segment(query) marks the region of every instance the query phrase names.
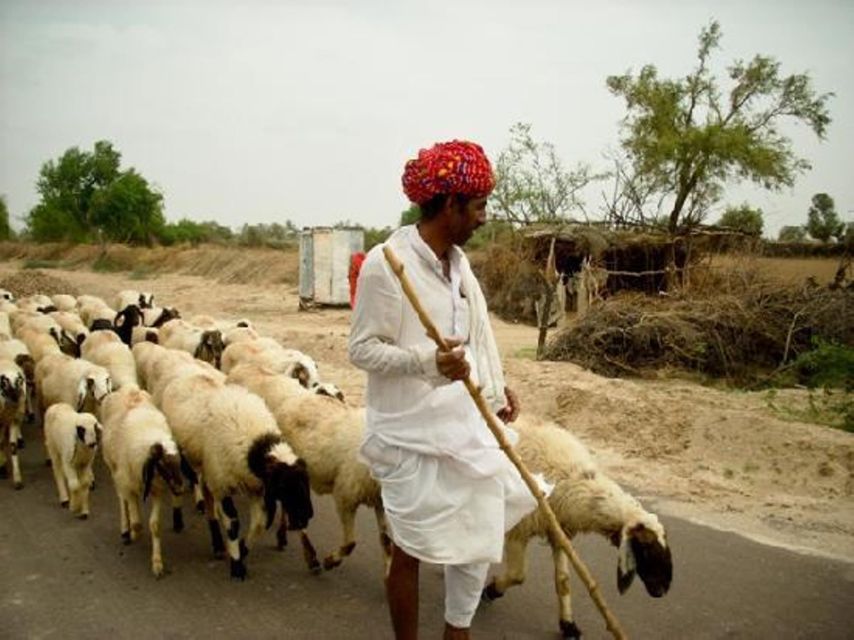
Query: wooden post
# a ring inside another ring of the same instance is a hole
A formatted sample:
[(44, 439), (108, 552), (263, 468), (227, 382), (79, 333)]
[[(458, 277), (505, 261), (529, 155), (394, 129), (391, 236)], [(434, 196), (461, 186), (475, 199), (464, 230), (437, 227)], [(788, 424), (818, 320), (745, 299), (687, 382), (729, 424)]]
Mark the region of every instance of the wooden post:
[[(551, 535), (568, 557), (571, 563), (588, 590), (594, 602), (605, 620), (607, 628), (615, 638), (622, 639), (627, 638), (617, 620), (605, 602), (598, 585), (587, 568), (578, 556), (536, 481), (505, 437), (497, 418), (487, 405), (478, 387), (477, 388), (469, 376), (463, 382), (500, 447), (519, 471), (525, 483), (535, 498), (549, 525)], [(441, 350), (450, 350), (445, 340), (420, 303), (416, 293), (404, 271), (404, 267), (387, 243), (383, 248), (384, 255), (401, 284), (404, 293), (412, 305), (428, 335), (438, 346)]]

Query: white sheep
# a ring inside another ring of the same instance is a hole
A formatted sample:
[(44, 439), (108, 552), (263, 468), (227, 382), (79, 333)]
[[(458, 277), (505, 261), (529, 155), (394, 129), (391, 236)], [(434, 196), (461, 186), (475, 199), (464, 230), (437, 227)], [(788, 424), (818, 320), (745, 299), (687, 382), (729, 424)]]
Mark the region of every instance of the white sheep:
[(57, 338), (52, 335), (44, 333), (34, 328), (28, 328), (26, 327), (17, 332), (16, 337), (26, 345), (28, 351), (35, 362), (39, 362), (46, 356), (62, 353)]
[(148, 342), (159, 343), (159, 330), (156, 328), (143, 325), (138, 326), (134, 326), (131, 335), (131, 346), (138, 344), (138, 343), (148, 341)]
[(66, 294), (57, 294), (52, 296), (53, 305), (60, 311), (65, 311), (69, 312), (76, 311), (78, 302), (74, 296)]
[(12, 337), (13, 333), (11, 326), (9, 314), (3, 311), (0, 311), (0, 340), (6, 339), (10, 339)]
[(260, 337), (256, 330), (250, 327), (243, 327), (239, 326), (228, 330), (223, 333), (223, 342), (226, 347), (231, 344), (241, 342), (245, 342), (258, 340)]
[(90, 335), (81, 345), (81, 357), (88, 361), (105, 368), (109, 373), (115, 390), (127, 385), (138, 386), (138, 382), (135, 359), (129, 347), (123, 343), (117, 334), (104, 331), (97, 331)]
[(293, 349), (287, 349), (271, 338), (261, 338), (257, 340), (238, 342), (229, 345), (223, 352), (221, 369), (226, 373), (239, 364), (250, 362), (261, 364), (276, 371), (296, 379), (306, 388), (311, 388), (320, 383), (317, 365), (312, 358), (301, 352)]
[(153, 307), (154, 296), (152, 292), (141, 292), (134, 290), (123, 290), (118, 293), (115, 300), (115, 308), (119, 310), (125, 309), (128, 305), (134, 305), (141, 309)]
[(220, 368), (220, 360), (224, 349), (221, 332), (217, 329), (205, 329), (196, 327), (181, 319), (174, 319), (167, 322), (160, 327), (158, 336), (159, 344), (167, 348), (185, 351), (194, 357), (209, 363), (218, 369)]
[[(165, 417), (154, 405), (149, 394), (134, 385), (128, 385), (109, 395), (102, 405), (103, 442), (102, 452), (113, 479), (119, 502), (121, 537), (127, 544), (138, 538), (142, 530), (140, 500), (145, 501), (150, 494), (152, 501), (149, 523), (152, 547), (151, 563), (152, 571), (156, 577), (162, 576), (164, 569), (161, 547), (160, 528), (160, 515), (163, 496), (170, 494), (178, 497), (184, 490), (180, 454)], [(175, 529), (180, 530), (183, 524), (175, 521)]]
[(143, 318), (143, 324), (147, 327), (158, 328), (167, 322), (171, 320), (180, 318), (180, 312), (174, 308), (158, 307), (142, 308)]
[[(664, 528), (657, 517), (643, 508), (640, 503), (600, 471), (585, 446), (567, 431), (557, 425), (522, 422), (514, 425), (520, 436), (516, 448), (522, 460), (532, 473), (541, 473), (554, 487), (548, 501), (567, 536), (571, 538), (578, 533), (594, 532), (603, 535), (618, 547), (618, 588), (622, 594), (630, 585), (637, 572), (651, 596), (660, 597), (668, 591), (672, 577), (672, 559)], [(579, 638), (581, 634), (573, 619), (570, 596), (569, 563), (565, 553), (550, 539), (547, 519), (539, 509), (524, 518), (505, 536), (504, 573), (493, 578), (484, 590), (484, 599), (491, 600), (501, 597), (509, 587), (524, 582), (526, 569), (525, 552), (529, 540), (535, 535), (550, 541), (555, 564), (555, 582), (560, 612), (559, 623), (564, 638)]]
[(93, 464), (100, 436), (101, 428), (94, 415), (87, 412), (79, 413), (66, 403), (56, 403), (47, 410), (44, 421), (45, 443), (52, 467), (61, 506), (67, 507), (82, 520), (89, 517), (89, 491), (94, 481)]
[[(35, 362), (31, 355), (25, 343), (17, 339), (12, 339), (5, 341), (0, 341), (0, 359), (6, 359), (11, 360), (21, 369), (25, 376), (26, 386), (25, 420), (34, 420), (35, 402), (35, 381), (34, 376)], [(20, 426), (18, 426), (17, 440), (18, 448), (23, 448), (24, 444), (20, 432)]]
[(107, 325), (111, 328), (117, 312), (102, 300), (93, 296), (81, 296), (78, 300), (78, 312), (84, 324), (91, 330), (97, 321), (103, 325)]
[(56, 403), (66, 403), (80, 411), (96, 414), (101, 402), (112, 390), (112, 382), (109, 372), (104, 368), (85, 360), (75, 359), (58, 353), (44, 358), (35, 365), (35, 376), (37, 403), (38, 410), (43, 415), (47, 408)]
[(72, 339), (79, 348), (82, 343), (89, 334), (89, 330), (76, 312), (70, 311), (57, 311), (49, 314), (52, 319), (61, 327), (62, 331)]
[[(357, 459), (363, 435), (365, 418), (364, 409), (354, 409), (335, 399), (305, 389), (295, 380), (255, 363), (248, 363), (235, 367), (229, 374), (228, 381), (245, 387), (263, 399), (275, 418), (279, 428), (296, 453), (306, 462), (313, 491), (320, 495), (332, 494), (342, 529), (342, 541), (340, 547), (324, 558), (323, 565), (326, 570), (339, 566), (355, 547), (355, 517), (359, 505), (366, 505), (374, 509), (379, 531), (379, 537), (387, 566), (390, 559), (390, 540), (383, 510), (379, 485), (370, 474), (368, 467)], [(284, 546), (284, 531), (279, 533), (279, 545)]]
[(26, 398), (27, 392), (25, 376), (20, 367), (11, 359), (0, 358), (0, 445), (4, 459), (4, 465), (11, 463), (13, 484), (15, 489), (23, 488), (23, 482), (18, 455), (18, 446), (21, 435), (20, 426), (25, 414)]
[[(245, 557), (257, 536), (272, 523), (277, 503), (281, 503), (292, 528), (303, 530), (313, 514), (310, 496), (309, 481), (304, 462), (296, 456), (283, 437), (262, 399), (235, 385), (226, 385), (207, 374), (195, 374), (175, 379), (165, 389), (160, 408), (166, 416), (181, 451), (193, 469), (202, 471), (208, 517), (215, 554), (220, 552), (222, 543), (214, 517), (214, 505), (227, 534), (232, 578), (243, 579), (246, 574)], [(241, 540), (238, 514), (231, 496), (238, 491), (248, 495), (250, 506), (250, 525), (245, 541)]]

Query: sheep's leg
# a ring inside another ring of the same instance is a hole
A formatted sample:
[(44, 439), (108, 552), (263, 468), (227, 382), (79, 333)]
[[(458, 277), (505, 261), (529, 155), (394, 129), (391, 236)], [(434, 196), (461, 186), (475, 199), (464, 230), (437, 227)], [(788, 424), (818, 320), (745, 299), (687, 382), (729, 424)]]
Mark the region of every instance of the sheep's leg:
[(287, 536), (288, 524), (287, 515), (283, 507), (280, 511), (279, 521), (279, 525), (276, 532), (277, 544), (277, 550), (284, 550), (288, 543)]
[(320, 563), (318, 562), (317, 553), (306, 531), (304, 529), (300, 531), (300, 539), (302, 547), (304, 559), (310, 571), (316, 574), (321, 571)]
[(219, 523), (216, 505), (213, 497), (209, 490), (206, 486), (202, 485), (204, 500), (205, 511), (211, 537), (213, 555), (217, 559), (223, 558), (225, 551), (225, 545)]
[(483, 591), (483, 598), (490, 601), (502, 597), (509, 587), (521, 584), (525, 581), (527, 565), (526, 553), (527, 541), (520, 538), (508, 537), (505, 542), (505, 574), (493, 578)]
[(124, 544), (130, 544), (131, 540), (130, 534), (129, 513), (128, 501), (117, 487), (116, 491), (118, 498), (119, 504), (120, 534)]
[(171, 498), (173, 529), (174, 532), (179, 533), (184, 530), (183, 509), (183, 502), (182, 497), (172, 494)]
[(193, 493), (196, 511), (201, 514), (206, 513), (206, 505), (203, 484), (201, 478), (201, 474), (197, 474), (198, 480), (193, 486)]
[[(52, 466), (53, 475), (54, 477), (61, 506), (65, 508), (69, 507), (69, 500), (68, 487), (66, 483), (65, 475), (63, 470), (63, 466), (58, 460)], [(48, 459), (53, 459), (53, 455)]]
[(11, 461), (13, 481), (14, 489), (21, 489), (23, 484), (18, 455), (18, 442), (14, 434), (14, 423), (11, 427), (4, 429), (2, 447), (5, 458), (6, 465)]
[(339, 566), (342, 562), (344, 557), (349, 556), (352, 552), (356, 545), (354, 533), (355, 519), (356, 510), (350, 505), (344, 504), (342, 500), (336, 499), (336, 508), (342, 529), (342, 542), (341, 546), (326, 557), (323, 562), (323, 569), (330, 570)]
[(390, 568), (392, 548), (392, 542), (389, 534), (387, 521), (384, 514), (383, 506), (379, 505), (374, 508), (378, 529), (380, 542), (383, 555), (385, 570), (385, 575), (387, 575)]
[(227, 536), (226, 546), (230, 560), (230, 574), (233, 579), (245, 580), (247, 573), (245, 559), (248, 554), (248, 549), (243, 539), (240, 538), (240, 525), (238, 512), (230, 496), (225, 496), (219, 500), (219, 512), (222, 524), (226, 530)]
[(563, 638), (577, 640), (581, 638), (581, 632), (573, 620), (571, 600), (569, 560), (564, 551), (558, 546), (553, 544), (552, 548), (554, 564), (554, 571), (555, 589), (558, 597), (559, 609), (559, 625)]
[(133, 541), (137, 540), (141, 535), (143, 528), (141, 521), (142, 518), (140, 504), (138, 496), (129, 496), (129, 500), (127, 501), (128, 509), (128, 516), (130, 535), (130, 540)]
[(79, 517), (82, 519), (87, 519), (89, 515), (89, 496), (91, 489), (94, 485), (94, 475), (91, 467), (88, 467), (83, 470), (79, 488), (79, 500), (80, 510)]
[(151, 536), (152, 552), (151, 561), (152, 571), (155, 577), (159, 578), (163, 575), (164, 569), (161, 550), (160, 523), (160, 516), (162, 500), (161, 495), (152, 495), (151, 508), (149, 520), (149, 528)]
[(250, 501), (250, 519), (249, 528), (247, 533), (245, 542), (247, 549), (251, 549), (258, 538), (265, 530), (266, 518), (266, 513), (263, 498), (259, 497), (253, 497)]

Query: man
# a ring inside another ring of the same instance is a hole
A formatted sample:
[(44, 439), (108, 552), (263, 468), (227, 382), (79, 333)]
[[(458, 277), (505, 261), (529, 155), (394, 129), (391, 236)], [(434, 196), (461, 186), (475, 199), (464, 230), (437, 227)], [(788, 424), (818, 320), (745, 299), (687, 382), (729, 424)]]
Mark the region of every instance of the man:
[[(445, 565), (445, 640), (467, 639), (490, 563), (501, 561), (504, 533), (537, 505), (518, 473), (501, 451), (461, 381), (470, 374), (494, 412), (507, 423), (519, 415), (519, 399), (504, 383), (499, 356), (488, 318), (484, 296), (461, 248), (486, 220), (486, 201), (495, 184), (491, 166), (481, 147), (471, 142), (454, 141), (435, 145), (407, 163), (402, 180), (405, 195), (422, 210), (419, 223), (399, 229), (386, 241), (401, 261), (425, 309), (452, 348), (440, 352), (425, 331), (378, 246), (368, 254), (361, 270), (349, 344), (350, 362), (368, 372), (366, 435), (360, 452), (381, 485), (383, 502), (394, 544), (386, 587), (393, 627), (397, 640), (416, 639), (418, 622), (418, 572), (420, 561)], [(512, 443), (516, 434), (507, 430)]]

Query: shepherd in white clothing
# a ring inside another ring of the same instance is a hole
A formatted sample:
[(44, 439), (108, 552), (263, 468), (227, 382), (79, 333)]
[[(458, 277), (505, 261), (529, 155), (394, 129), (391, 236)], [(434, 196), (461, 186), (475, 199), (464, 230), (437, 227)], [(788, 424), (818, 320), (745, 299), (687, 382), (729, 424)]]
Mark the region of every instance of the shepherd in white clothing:
[[(404, 192), (422, 211), (418, 224), (401, 228), (387, 241), (401, 261), (422, 303), (452, 349), (446, 352), (438, 351), (409, 304), (378, 245), (368, 254), (360, 273), (349, 345), (350, 362), (368, 372), (366, 433), (361, 453), (379, 482), (394, 545), (386, 588), (396, 639), (414, 640), (418, 629), (418, 570), (420, 561), (445, 565), (445, 639), (467, 639), (490, 562), (501, 561), (504, 533), (537, 506), (520, 475), (500, 449), (460, 380), (470, 375), (496, 413), (505, 423), (514, 421), (520, 411), (517, 397), (504, 383), (503, 374), (482, 291), (461, 248), (486, 220), (486, 201), (495, 183), (491, 167), (482, 149), (474, 143), (455, 141), (435, 145), (407, 163), (403, 178)], [(515, 442), (515, 433), (508, 429), (508, 440)]]

